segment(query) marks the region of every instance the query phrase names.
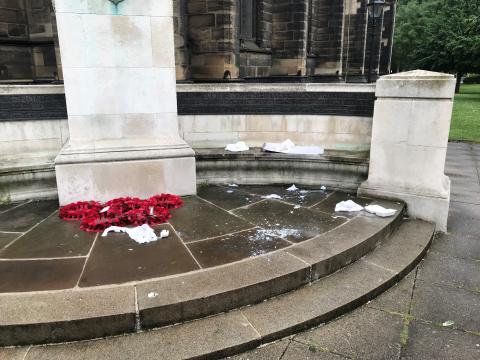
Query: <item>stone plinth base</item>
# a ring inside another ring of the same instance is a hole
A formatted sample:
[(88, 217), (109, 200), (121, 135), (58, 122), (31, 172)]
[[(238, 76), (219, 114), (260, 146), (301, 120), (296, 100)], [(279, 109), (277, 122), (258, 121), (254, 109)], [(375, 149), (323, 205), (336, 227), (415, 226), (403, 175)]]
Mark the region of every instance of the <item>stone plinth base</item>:
[(417, 194), (411, 193), (404, 189), (399, 188), (395, 190), (385, 190), (366, 181), (358, 188), (358, 196), (403, 200), (407, 205), (408, 215), (413, 218), (418, 218), (435, 223), (437, 231), (446, 233), (450, 201), (450, 181), (447, 177), (448, 181), (447, 197), (434, 196), (434, 195)]
[(132, 197), (147, 198), (160, 193), (169, 193), (179, 195), (191, 195), (196, 193), (196, 186), (195, 159), (193, 150), (187, 146), (181, 144), (173, 147), (161, 146), (147, 146), (88, 150), (72, 149), (68, 144), (56, 159), (56, 171), (58, 191), (60, 206), (77, 201), (95, 200), (103, 202), (115, 198), (128, 196)]

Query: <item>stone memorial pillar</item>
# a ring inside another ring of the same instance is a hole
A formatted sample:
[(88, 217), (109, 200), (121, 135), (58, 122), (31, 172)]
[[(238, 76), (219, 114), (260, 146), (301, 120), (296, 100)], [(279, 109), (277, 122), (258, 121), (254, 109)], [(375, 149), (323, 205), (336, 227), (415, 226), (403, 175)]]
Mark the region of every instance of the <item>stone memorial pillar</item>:
[(373, 123), (369, 173), (368, 180), (361, 185), (358, 191), (359, 195), (401, 199), (407, 203), (408, 214), (413, 217), (437, 223), (437, 230), (446, 232), (450, 198), (450, 180), (444, 173), (455, 86), (455, 78), (451, 75), (418, 70), (381, 77), (377, 82), (375, 107)]
[(128, 196), (148, 197), (158, 193), (167, 192), (181, 195), (194, 194), (196, 190), (195, 159), (193, 150), (181, 139), (178, 132), (177, 113), (172, 0), (55, 0), (55, 7), (64, 78), (70, 136), (70, 140), (56, 159), (56, 172), (60, 204), (83, 200), (93, 200), (104, 201), (115, 197)]

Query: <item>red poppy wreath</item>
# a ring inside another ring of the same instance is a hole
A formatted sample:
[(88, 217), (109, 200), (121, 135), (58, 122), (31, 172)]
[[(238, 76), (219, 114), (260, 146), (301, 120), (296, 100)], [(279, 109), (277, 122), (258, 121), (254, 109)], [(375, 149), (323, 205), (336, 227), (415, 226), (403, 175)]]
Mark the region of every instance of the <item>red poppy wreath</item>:
[(59, 215), (60, 218), (67, 221), (81, 221), (81, 229), (88, 232), (100, 232), (111, 226), (140, 226), (144, 224), (155, 225), (168, 221), (171, 217), (170, 210), (180, 208), (183, 204), (181, 198), (175, 195), (167, 194), (160, 194), (147, 199), (131, 198), (130, 197), (113, 199), (103, 204), (93, 201), (78, 202), (70, 204), (60, 208)]

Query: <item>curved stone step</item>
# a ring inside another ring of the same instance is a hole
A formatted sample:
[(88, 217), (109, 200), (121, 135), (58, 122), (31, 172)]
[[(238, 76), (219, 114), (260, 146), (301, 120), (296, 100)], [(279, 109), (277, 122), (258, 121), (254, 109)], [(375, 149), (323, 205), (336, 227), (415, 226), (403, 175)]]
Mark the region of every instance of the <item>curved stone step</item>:
[(92, 358), (97, 359), (129, 359), (140, 356), (143, 360), (153, 359), (167, 359), (218, 358), (244, 351), (333, 319), (367, 302), (403, 278), (421, 259), (427, 251), (433, 237), (435, 228), (432, 224), (415, 220), (407, 220), (401, 226), (396, 234), (374, 251), (356, 262), (329, 276), (294, 291), (252, 306), (194, 321), (130, 335), (68, 344), (33, 347), (29, 350), (25, 360)]
[(137, 330), (164, 326), (204, 317), (263, 301), (267, 299), (293, 290), (334, 272), (355, 261), (374, 249), (397, 229), (403, 218), (404, 204), (376, 199), (373, 203), (396, 208), (398, 213), (392, 218), (380, 218), (366, 214), (359, 216), (332, 230), (299, 244), (264, 255), (221, 266), (184, 274), (125, 285), (33, 293), (0, 294), (0, 346), (49, 343), (82, 340), (127, 333)]
[(209, 148), (201, 149), (195, 148), (196, 157), (197, 183), (206, 181), (212, 184), (223, 184), (233, 181), (243, 184), (271, 184), (273, 179), (278, 183), (293, 183), (305, 185), (324, 185), (331, 189), (351, 191), (356, 191), (362, 182), (366, 180), (368, 173), (369, 151), (352, 151), (326, 150), (324, 155), (292, 155), (280, 153), (267, 153), (258, 148), (253, 148), (248, 151), (239, 153), (228, 152), (223, 149)]

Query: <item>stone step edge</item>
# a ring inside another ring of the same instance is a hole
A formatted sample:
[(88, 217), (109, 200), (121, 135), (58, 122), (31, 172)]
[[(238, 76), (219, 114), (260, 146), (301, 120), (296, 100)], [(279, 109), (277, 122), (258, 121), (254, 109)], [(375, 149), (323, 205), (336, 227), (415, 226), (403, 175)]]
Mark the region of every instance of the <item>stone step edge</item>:
[[(325, 258), (320, 256), (318, 260), (306, 262), (301, 251), (295, 254), (295, 249), (307, 249), (307, 254), (312, 253), (308, 249), (313, 248), (326, 237), (342, 240), (342, 233), (347, 227), (358, 227), (357, 222), (368, 222), (369, 217), (358, 217), (331, 231), (299, 244), (273, 253), (224, 266), (186, 274), (181, 276), (144, 282), (128, 286), (122, 285), (112, 288), (73, 290), (35, 294), (8, 294), (8, 303), (5, 295), (0, 295), (0, 312), (18, 311), (21, 320), (2, 324), (0, 318), (0, 346), (11, 346), (85, 340), (134, 332), (139, 329), (147, 329), (170, 325), (213, 315), (256, 303), (292, 291), (334, 272), (358, 259), (374, 249), (382, 241), (390, 236), (400, 226), (405, 208), (405, 203), (399, 203), (396, 216), (385, 220), (385, 224), (355, 244)], [(72, 312), (71, 318), (62, 320), (54, 319), (46, 319), (40, 314), (41, 320), (34, 320), (35, 314), (25, 322), (22, 310), (36, 303), (41, 311), (50, 308)], [(222, 289), (214, 289), (229, 272), (241, 283)], [(263, 281), (249, 281), (255, 274), (272, 271), (271, 264), (277, 265), (273, 273), (263, 277)], [(97, 301), (103, 302), (102, 306), (90, 316), (83, 310), (96, 306)], [(161, 296), (174, 291), (178, 292), (171, 302), (167, 301)], [(201, 287), (192, 292), (190, 287), (207, 282), (211, 287)], [(179, 299), (178, 291), (186, 284), (183, 298)], [(376, 200), (380, 204), (393, 204), (391, 202)], [(148, 297), (150, 293), (160, 294), (155, 298)], [(75, 314), (76, 306), (81, 307), (81, 311)]]
[(323, 155), (293, 155), (289, 154), (265, 152), (260, 148), (255, 147), (248, 150), (250, 151), (235, 153), (229, 152), (221, 148), (194, 148), (196, 159), (201, 162), (214, 160), (225, 161), (285, 161), (316, 162), (325, 163), (334, 162), (360, 165), (369, 163), (369, 159), (368, 155), (361, 157), (352, 155), (357, 154), (364, 154), (364, 151), (357, 151), (345, 152), (342, 157), (342, 154), (326, 153)]
[[(172, 359), (215, 359), (233, 355), (253, 349), (263, 344), (271, 342), (335, 319), (368, 302), (398, 282), (418, 264), (428, 251), (435, 233), (435, 225), (417, 220), (408, 220), (399, 228), (400, 236), (395, 235), (373, 253), (329, 276), (300, 289), (266, 301), (262, 303), (201, 319), (126, 336), (107, 338), (69, 344), (53, 345), (53, 354), (93, 354), (107, 351), (117, 358), (125, 358), (120, 349), (129, 349), (134, 352), (141, 351), (144, 355), (153, 354), (170, 354)], [(48, 356), (50, 346), (31, 347), (28, 354)], [(415, 238), (417, 231), (414, 227), (420, 227), (420, 239)], [(391, 264), (395, 270), (385, 268), (383, 264)], [(324, 308), (316, 309), (321, 303), (328, 303)], [(224, 330), (218, 335), (213, 333), (219, 329)], [(400, 256), (396, 256), (399, 250), (403, 250)], [(372, 285), (372, 279), (377, 279), (376, 283)], [(298, 306), (302, 308), (299, 316)], [(284, 310), (280, 313), (279, 306)]]

